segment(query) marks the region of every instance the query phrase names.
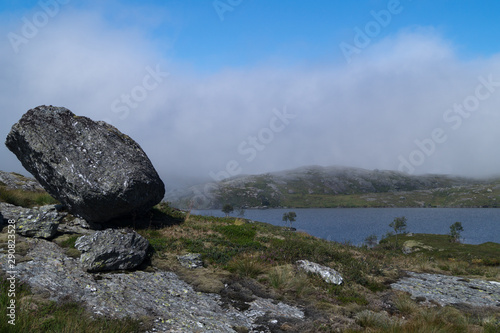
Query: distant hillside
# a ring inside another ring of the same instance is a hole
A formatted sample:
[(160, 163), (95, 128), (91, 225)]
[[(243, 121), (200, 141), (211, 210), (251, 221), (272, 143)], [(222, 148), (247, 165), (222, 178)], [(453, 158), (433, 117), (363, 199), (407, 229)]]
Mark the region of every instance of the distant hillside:
[(208, 183), (192, 187), (175, 195), (170, 195), (167, 199), (176, 205), (185, 208), (221, 208), (224, 204), (229, 203), (237, 207), (249, 208), (278, 207), (326, 207), (436, 207), (497, 207), (497, 200), (500, 200), (500, 181), (490, 181), (442, 175), (431, 175), (415, 176), (393, 171), (368, 170), (356, 168), (311, 166), (297, 169), (260, 175), (244, 176), (229, 179), (216, 183)]

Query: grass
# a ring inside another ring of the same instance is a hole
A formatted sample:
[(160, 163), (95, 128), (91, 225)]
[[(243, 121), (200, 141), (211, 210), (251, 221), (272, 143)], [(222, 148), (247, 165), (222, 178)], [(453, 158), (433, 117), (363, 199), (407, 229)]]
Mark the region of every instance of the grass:
[[(447, 235), (416, 234), (399, 236), (399, 245), (410, 239), (420, 242), (429, 248), (407, 255), (393, 247), (394, 239), (390, 236), (372, 249), (322, 240), (301, 232), (292, 232), (284, 228), (240, 218), (218, 218), (193, 215), (174, 209), (167, 202), (155, 207), (151, 214), (153, 220), (168, 215), (168, 223), (161, 225), (155, 224), (136, 230), (148, 239), (152, 248), (152, 263), (164, 261), (165, 267), (175, 267), (175, 255), (191, 252), (202, 254), (205, 266), (198, 271), (185, 273), (198, 281), (205, 280), (207, 290), (218, 293), (225, 284), (251, 280), (252, 284), (281, 301), (302, 306), (320, 320), (300, 329), (305, 332), (323, 331), (328, 332), (340, 331), (402, 332), (500, 332), (500, 313), (499, 309), (485, 310), (476, 310), (448, 307), (428, 308), (410, 299), (408, 295), (393, 291), (387, 286), (402, 276), (404, 270), (421, 271), (468, 276), (500, 281), (500, 267), (497, 262), (500, 244), (490, 243), (475, 245), (452, 243)], [(19, 309), (19, 328), (11, 332), (37, 331), (72, 332), (142, 332), (149, 322), (145, 321), (90, 319), (79, 303), (69, 302), (56, 304), (35, 300), (33, 307), (37, 310)], [(336, 286), (324, 282), (318, 275), (305, 273), (297, 269), (295, 261), (305, 259), (333, 268), (344, 277), (344, 284)], [(59, 237), (59, 243), (67, 251), (73, 249), (77, 236)], [(28, 296), (30, 292), (19, 285), (18, 299)], [(6, 303), (5, 292), (0, 297), (0, 311), (5, 311)], [(10, 332), (7, 326), (0, 326), (0, 331)], [(81, 318), (90, 324), (81, 327)]]
[[(500, 279), (500, 244), (491, 242), (475, 245), (450, 242), (448, 235), (423, 234), (413, 234), (412, 236), (404, 235), (399, 235), (399, 244), (401, 245), (408, 241), (419, 242), (426, 247), (407, 256), (415, 270), (426, 272), (433, 272), (456, 275), (483, 276), (490, 279)], [(395, 242), (395, 236), (390, 236), (381, 241), (381, 246), (389, 250)]]
[(36, 206), (40, 206), (52, 204), (58, 204), (59, 202), (51, 196), (45, 191), (25, 191), (17, 189), (9, 189), (4, 186), (0, 186), (0, 201), (4, 202), (18, 206), (29, 208)]

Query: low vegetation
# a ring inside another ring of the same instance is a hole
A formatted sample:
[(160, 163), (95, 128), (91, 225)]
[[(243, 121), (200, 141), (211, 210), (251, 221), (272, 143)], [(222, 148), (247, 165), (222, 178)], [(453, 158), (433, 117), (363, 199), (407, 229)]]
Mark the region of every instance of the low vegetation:
[[(289, 229), (238, 218), (227, 217), (221, 218), (192, 215), (186, 215), (184, 222), (156, 230), (146, 229), (139, 232), (151, 240), (155, 251), (152, 262), (161, 265), (169, 261), (170, 268), (175, 269), (169, 258), (173, 255), (195, 252), (203, 255), (206, 270), (211, 272), (211, 279), (221, 279), (222, 283), (240, 279), (251, 279), (276, 298), (296, 305), (300, 305), (320, 315), (311, 327), (302, 327), (302, 331), (317, 332), (333, 332), (341, 326), (343, 331), (398, 332), (495, 332), (500, 330), (500, 311), (496, 309), (475, 309), (447, 307), (426, 307), (411, 299), (408, 295), (391, 290), (388, 285), (404, 275), (404, 270), (456, 275), (500, 281), (500, 263), (498, 259), (500, 244), (490, 243), (479, 245), (468, 245), (450, 241), (449, 235), (403, 234), (404, 218), (397, 219), (398, 244), (395, 248), (395, 235), (383, 239), (378, 245), (358, 247), (322, 240), (301, 232), (293, 232)], [(342, 274), (345, 282), (340, 286), (329, 285), (318, 276), (298, 271), (294, 264), (298, 259), (305, 259), (334, 268)], [(406, 255), (400, 250), (408, 239), (427, 245), (426, 249)]]
[[(500, 282), (499, 243), (472, 245), (450, 242), (450, 235), (408, 234), (399, 233), (396, 246), (395, 235), (382, 239), (379, 245), (372, 239), (370, 246), (357, 247), (319, 239), (302, 232), (294, 232), (290, 229), (233, 217), (218, 218), (194, 215), (172, 208), (165, 202), (152, 209), (151, 220), (163, 216), (168, 223), (161, 225), (150, 223), (136, 230), (150, 241), (152, 251), (148, 266), (175, 271), (200, 291), (220, 292), (222, 286), (237, 282), (251, 281), (257, 292), (305, 309), (312, 321), (297, 328), (301, 332), (494, 332), (500, 331), (500, 309), (441, 306), (430, 307), (422, 305), (405, 294), (390, 289), (389, 285), (404, 275), (405, 270), (463, 276), (465, 278), (480, 278)], [(23, 285), (15, 298), (23, 305), (18, 312), (19, 326), (9, 327), (1, 320), (0, 331), (4, 332), (142, 332), (149, 327), (147, 321), (97, 319), (91, 320), (81, 306), (73, 302), (56, 304), (36, 299)], [(345, 282), (339, 286), (328, 284), (318, 276), (296, 270), (295, 261), (305, 259), (333, 268), (342, 274)], [(205, 267), (188, 272), (180, 266), (175, 257), (189, 252), (202, 254)], [(406, 256), (401, 249), (408, 240), (424, 245)], [(5, 313), (8, 300), (3, 291), (8, 287), (3, 277), (0, 301), (0, 312)], [(70, 250), (74, 245), (75, 237), (70, 237), (60, 244)], [(80, 324), (85, 317), (85, 325)]]
[(30, 208), (36, 206), (40, 206), (60, 203), (51, 196), (45, 191), (25, 191), (18, 189), (8, 189), (7, 187), (0, 184), (0, 202), (4, 202), (18, 206)]

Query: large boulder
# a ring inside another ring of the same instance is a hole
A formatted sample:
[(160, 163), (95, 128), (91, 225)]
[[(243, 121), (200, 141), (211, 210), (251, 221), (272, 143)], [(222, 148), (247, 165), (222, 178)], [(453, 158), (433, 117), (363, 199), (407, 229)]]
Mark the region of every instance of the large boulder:
[(132, 230), (122, 229), (108, 229), (101, 231), (97, 231), (91, 235), (86, 235), (78, 238), (75, 244), (76, 249), (82, 252), (81, 261), (85, 269), (90, 272), (133, 269), (142, 263), (146, 257), (149, 244), (148, 240)]
[(18, 158), (26, 169), (37, 179), (47, 192), (67, 206), (70, 212), (90, 222), (105, 222), (114, 218), (133, 213), (142, 213), (161, 201), (165, 192), (165, 187), (148, 157), (137, 143), (114, 127), (102, 121), (94, 121), (86, 117), (77, 116), (64, 107), (40, 106), (28, 111), (13, 127), (6, 140), (6, 145)]

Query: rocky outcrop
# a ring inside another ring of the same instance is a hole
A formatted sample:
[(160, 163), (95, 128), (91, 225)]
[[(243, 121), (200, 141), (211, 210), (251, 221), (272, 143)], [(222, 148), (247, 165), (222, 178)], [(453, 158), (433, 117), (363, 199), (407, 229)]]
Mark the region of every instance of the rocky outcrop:
[(307, 272), (307, 273), (311, 273), (320, 275), (322, 279), (326, 282), (338, 285), (342, 284), (343, 280), (342, 276), (338, 272), (331, 268), (306, 260), (298, 260), (296, 263), (298, 268), (303, 270)]
[(408, 276), (390, 285), (394, 289), (404, 291), (410, 293), (413, 298), (422, 302), (431, 302), (436, 303), (442, 306), (449, 305), (464, 304), (474, 306), (485, 306), (496, 307), (500, 306), (500, 283), (492, 281), (487, 281), (475, 279), (468, 279), (456, 276), (449, 276), (437, 274), (407, 272)]
[(82, 252), (81, 259), (82, 265), (87, 271), (92, 272), (133, 269), (141, 264), (146, 257), (149, 243), (146, 239), (133, 230), (119, 229), (107, 229), (103, 231), (98, 231), (91, 235), (86, 235), (78, 238), (75, 244), (75, 248)]
[(16, 220), (16, 233), (29, 237), (50, 239), (54, 237), (57, 233), (60, 220), (64, 217), (65, 214), (60, 214), (54, 205), (49, 205), (31, 209), (25, 209)]
[[(126, 273), (102, 274), (104, 273), (91, 274), (84, 271), (80, 261), (67, 256), (61, 248), (54, 243), (41, 239), (26, 238), (18, 241), (29, 242), (27, 260), (19, 260), (16, 266), (17, 280), (30, 286), (32, 292), (45, 298), (56, 301), (72, 299), (82, 303), (96, 316), (107, 316), (115, 318), (129, 317), (137, 319), (145, 317), (153, 318), (153, 332), (269, 332), (272, 326), (277, 333), (284, 322), (301, 322), (306, 318), (302, 309), (269, 299), (256, 296), (247, 302), (244, 310), (239, 310), (231, 305), (232, 301), (226, 301), (218, 294), (198, 292), (172, 272), (159, 271), (151, 272), (138, 271)], [(7, 255), (0, 249), (0, 269), (8, 271)]]
[(0, 185), (3, 185), (7, 188), (13, 190), (19, 190), (28, 191), (32, 192), (43, 191), (43, 189), (39, 183), (34, 179), (15, 173), (6, 172), (4, 171), (0, 171)]
[(9, 220), (10, 219), (18, 220), (22, 214), (24, 214), (30, 210), (27, 208), (22, 207), (13, 205), (8, 203), (0, 202), (0, 211), (3, 215), (5, 219)]
[[(361, 206), (367, 206), (387, 207), (393, 205), (408, 207), (422, 206), (411, 198), (422, 198), (421, 191), (442, 189), (446, 190), (456, 186), (478, 186), (485, 183), (484, 180), (461, 178), (442, 175), (423, 175), (415, 176), (393, 171), (372, 171), (358, 168), (309, 166), (292, 170), (256, 175), (237, 176), (220, 181), (197, 185), (183, 190), (171, 191), (166, 199), (180, 207), (194, 207), (198, 209), (220, 209), (225, 203), (230, 202), (239, 207), (280, 207), (290, 202), (296, 202), (297, 193), (304, 195), (302, 205), (308, 205), (308, 199), (317, 205), (321, 205), (330, 200), (316, 201), (315, 196), (333, 197), (340, 194), (359, 195), (370, 195), (361, 201)], [(391, 202), (385, 202), (387, 196), (383, 193), (391, 193)], [(418, 191), (419, 196), (412, 196), (409, 191)], [(486, 196), (492, 196), (495, 192), (488, 192)]]
[(165, 192), (164, 185), (146, 154), (136, 142), (112, 126), (102, 121), (96, 122), (86, 117), (80, 117), (63, 107), (41, 106), (30, 110), (14, 125), (7, 137), (6, 146), (16, 155), (23, 165), (40, 183), (47, 192), (67, 206), (70, 212), (90, 222), (104, 222), (133, 212), (140, 213), (149, 209), (162, 200)]
[(433, 250), (433, 247), (430, 246), (414, 240), (408, 240), (403, 243), (402, 248), (402, 252), (405, 254), (409, 254), (420, 251), (425, 250)]

